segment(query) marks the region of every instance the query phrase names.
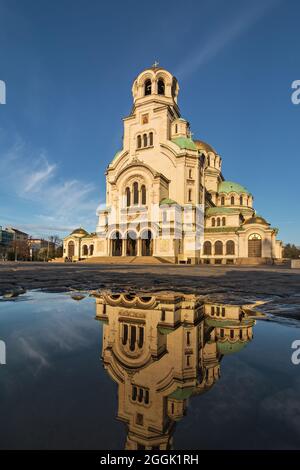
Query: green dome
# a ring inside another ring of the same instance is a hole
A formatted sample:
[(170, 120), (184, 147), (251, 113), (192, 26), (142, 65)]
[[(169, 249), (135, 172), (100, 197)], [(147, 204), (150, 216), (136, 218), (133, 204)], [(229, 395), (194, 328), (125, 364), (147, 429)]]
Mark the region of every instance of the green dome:
[(179, 400), (183, 400), (189, 398), (193, 393), (194, 389), (193, 387), (189, 387), (183, 388), (178, 387), (176, 390), (169, 395), (169, 398)]
[(175, 205), (178, 203), (172, 199), (168, 198), (164, 198), (166, 199), (162, 199), (160, 202), (160, 205)]
[(247, 342), (243, 341), (232, 342), (228, 341), (224, 341), (222, 342), (218, 341), (217, 344), (217, 348), (219, 353), (223, 355), (233, 354), (238, 352), (240, 351), (246, 346)]
[(220, 193), (228, 193), (235, 192), (239, 194), (246, 193), (246, 194), (250, 194), (250, 193), (246, 188), (239, 184), (234, 182), (228, 181), (224, 181), (219, 184), (218, 191)]
[(196, 150), (197, 150), (197, 148), (195, 144), (191, 138), (187, 137), (178, 137), (172, 139), (172, 142), (179, 146), (181, 149)]

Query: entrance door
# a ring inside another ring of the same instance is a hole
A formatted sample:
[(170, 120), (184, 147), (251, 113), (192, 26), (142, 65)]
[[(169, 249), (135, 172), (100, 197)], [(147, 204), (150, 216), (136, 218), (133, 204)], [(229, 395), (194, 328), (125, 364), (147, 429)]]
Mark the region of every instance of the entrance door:
[(142, 234), (142, 256), (152, 256), (153, 254), (153, 243), (152, 234), (150, 230), (148, 230)]
[(258, 234), (251, 234), (248, 240), (248, 257), (262, 257), (262, 240), (260, 235)]
[(68, 244), (68, 257), (71, 258), (74, 256), (75, 250), (75, 246), (73, 241), (70, 241)]
[(129, 232), (127, 233), (126, 246), (126, 255), (129, 256), (137, 256), (137, 246), (136, 233), (134, 232)]
[(112, 246), (112, 256), (122, 256), (122, 241), (121, 236), (119, 232), (116, 232), (113, 239), (111, 240)]

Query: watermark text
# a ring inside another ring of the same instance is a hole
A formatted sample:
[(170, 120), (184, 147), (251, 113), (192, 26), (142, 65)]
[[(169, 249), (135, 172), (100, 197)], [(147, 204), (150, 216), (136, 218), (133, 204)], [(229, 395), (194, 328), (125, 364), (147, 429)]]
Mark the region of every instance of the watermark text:
[(295, 365), (299, 365), (300, 363), (300, 340), (296, 340), (292, 342), (291, 348), (295, 350), (292, 354), (291, 359), (292, 363)]
[(6, 104), (6, 85), (4, 81), (2, 80), (0, 80), (0, 105), (2, 105)]
[(0, 340), (0, 365), (5, 365), (6, 363), (6, 345), (4, 341)]
[(294, 80), (291, 86), (295, 91), (294, 91), (291, 96), (291, 100), (294, 105), (299, 105), (300, 103), (300, 80)]

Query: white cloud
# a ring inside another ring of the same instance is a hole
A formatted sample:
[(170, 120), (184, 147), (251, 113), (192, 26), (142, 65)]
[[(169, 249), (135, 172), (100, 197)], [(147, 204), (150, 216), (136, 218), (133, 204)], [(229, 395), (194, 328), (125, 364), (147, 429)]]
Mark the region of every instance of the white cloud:
[(51, 161), (44, 150), (37, 152), (32, 151), (19, 137), (14, 144), (1, 156), (0, 165), (0, 180), (1, 188), (7, 195), (7, 201), (11, 195), (17, 198), (18, 207), (22, 208), (22, 204), (32, 203), (35, 211), (34, 215), (25, 213), (25, 224), (13, 214), (11, 221), (6, 217), (1, 217), (2, 223), (4, 219), (7, 224), (11, 223), (25, 230), (31, 229), (31, 233), (41, 236), (41, 232), (66, 232), (78, 226), (96, 226), (96, 210), (99, 203), (95, 197), (95, 188), (93, 184), (77, 179), (66, 179), (59, 176), (59, 168), (57, 164)]
[(31, 173), (25, 174), (24, 187), (24, 192), (27, 193), (40, 191), (42, 184), (44, 184), (54, 175), (56, 168), (56, 164), (50, 164), (43, 153), (35, 163), (36, 168), (33, 168)]

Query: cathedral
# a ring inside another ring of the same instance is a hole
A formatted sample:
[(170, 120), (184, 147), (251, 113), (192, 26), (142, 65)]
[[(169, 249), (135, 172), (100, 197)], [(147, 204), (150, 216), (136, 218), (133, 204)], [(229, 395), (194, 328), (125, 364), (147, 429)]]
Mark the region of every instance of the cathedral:
[(139, 293), (103, 292), (96, 293), (96, 319), (102, 322), (102, 361), (106, 371), (118, 387), (118, 400), (117, 419), (125, 423), (127, 430), (125, 450), (168, 450), (174, 448), (174, 436), (177, 424), (187, 413), (190, 399), (201, 396), (210, 391), (219, 380), (222, 360), (229, 355), (239, 353), (253, 340), (253, 329), (258, 318), (264, 318), (264, 314), (253, 310), (247, 306), (204, 303), (198, 295), (177, 292)]
[(106, 171), (106, 207), (98, 212), (98, 221), (95, 233), (89, 233), (80, 226), (64, 239), (64, 258), (73, 261), (82, 260), (100, 262), (162, 262), (192, 264), (254, 264), (271, 263), (282, 257), (282, 242), (276, 239), (278, 231), (253, 209), (253, 195), (242, 185), (225, 179), (222, 172), (222, 158), (212, 146), (200, 140), (193, 138), (188, 121), (181, 116), (177, 101), (179, 90), (178, 82), (172, 74), (155, 63), (152, 67), (141, 72), (134, 81), (132, 86), (133, 104), (130, 115), (123, 119), (124, 127), (122, 148), (116, 152)]

